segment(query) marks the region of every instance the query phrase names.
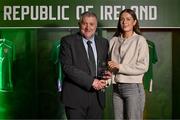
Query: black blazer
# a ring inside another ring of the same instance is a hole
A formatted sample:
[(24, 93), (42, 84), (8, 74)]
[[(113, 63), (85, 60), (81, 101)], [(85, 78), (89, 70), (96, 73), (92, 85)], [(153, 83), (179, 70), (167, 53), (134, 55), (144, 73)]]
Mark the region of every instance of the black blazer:
[[(67, 36), (66, 36), (62, 38), (60, 50), (60, 58), (62, 66), (62, 69), (64, 73), (64, 78), (62, 90), (62, 100), (65, 105), (73, 107), (82, 106), (86, 105), (88, 100), (88, 94), (93, 91), (91, 91), (92, 89), (92, 85), (94, 78), (90, 74), (90, 67), (89, 67), (87, 54), (83, 43), (82, 37), (80, 33), (79, 33), (71, 35)], [(101, 67), (101, 63), (106, 62), (108, 57), (108, 54), (109, 44), (107, 39), (101, 37), (95, 36), (95, 40), (97, 52), (97, 59), (98, 63), (97, 70)], [(97, 98), (101, 107), (104, 107), (105, 103), (105, 93), (98, 90), (97, 95), (98, 93), (98, 98)]]

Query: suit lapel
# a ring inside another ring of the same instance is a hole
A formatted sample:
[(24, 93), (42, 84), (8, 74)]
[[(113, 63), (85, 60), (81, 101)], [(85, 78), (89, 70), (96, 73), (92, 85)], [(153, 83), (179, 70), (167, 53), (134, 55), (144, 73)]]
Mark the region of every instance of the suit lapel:
[(87, 55), (84, 44), (83, 43), (82, 37), (79, 35), (77, 40), (78, 40), (80, 41), (76, 43), (78, 43), (78, 46), (77, 46), (79, 49), (79, 55), (83, 57), (80, 58), (82, 58), (89, 68), (90, 71), (90, 69), (89, 60), (87, 56)]
[(99, 40), (98, 39), (95, 35), (95, 40), (97, 53), (97, 68), (99, 66), (101, 59), (102, 50), (101, 45), (101, 41)]
[[(80, 41), (76, 43), (78, 43), (78, 46), (77, 46), (79, 49), (79, 55), (81, 55), (83, 60), (84, 60), (89, 68), (90, 71), (90, 69), (89, 60), (87, 56), (87, 55), (83, 42), (82, 37), (79, 35), (77, 39), (78, 40)], [(102, 56), (102, 48), (101, 43), (102, 45), (101, 40), (98, 40), (98, 38), (95, 34), (95, 39), (94, 37), (95, 41), (97, 54), (97, 72), (102, 63), (100, 62), (104, 62), (100, 59), (102, 59), (101, 54)]]

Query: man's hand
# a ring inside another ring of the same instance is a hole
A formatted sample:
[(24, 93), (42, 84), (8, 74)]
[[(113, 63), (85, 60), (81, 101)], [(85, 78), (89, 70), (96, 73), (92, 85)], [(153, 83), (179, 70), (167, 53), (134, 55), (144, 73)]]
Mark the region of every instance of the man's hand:
[(106, 87), (106, 80), (102, 80), (94, 79), (93, 84), (92, 85), (95, 90), (100, 90)]

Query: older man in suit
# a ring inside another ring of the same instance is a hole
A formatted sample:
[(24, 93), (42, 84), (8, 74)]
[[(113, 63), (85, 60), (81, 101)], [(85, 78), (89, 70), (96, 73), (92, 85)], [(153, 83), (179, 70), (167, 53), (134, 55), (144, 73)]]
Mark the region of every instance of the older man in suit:
[(66, 115), (68, 119), (101, 119), (103, 110), (105, 103), (105, 94), (104, 89), (106, 86), (106, 80), (111, 76), (110, 72), (107, 72), (107, 75), (102, 78), (96, 77), (102, 72), (101, 69), (107, 61), (108, 55), (109, 44), (107, 39), (95, 35), (96, 30), (97, 26), (97, 17), (94, 13), (90, 12), (84, 12), (80, 17), (79, 24), (80, 32), (75, 34), (66, 36), (62, 38), (60, 51), (60, 57), (63, 71), (65, 76), (64, 78), (62, 90), (62, 100), (65, 105), (65, 109)]

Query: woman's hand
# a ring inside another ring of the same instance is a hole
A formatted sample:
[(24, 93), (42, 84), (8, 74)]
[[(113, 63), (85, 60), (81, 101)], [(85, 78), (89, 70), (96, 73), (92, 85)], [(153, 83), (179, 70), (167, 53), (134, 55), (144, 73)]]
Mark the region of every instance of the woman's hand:
[(119, 69), (119, 64), (113, 61), (108, 61), (108, 68), (111, 72), (116, 73)]

